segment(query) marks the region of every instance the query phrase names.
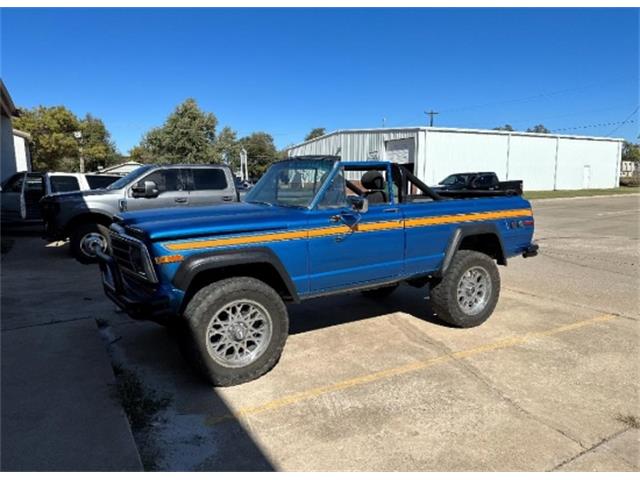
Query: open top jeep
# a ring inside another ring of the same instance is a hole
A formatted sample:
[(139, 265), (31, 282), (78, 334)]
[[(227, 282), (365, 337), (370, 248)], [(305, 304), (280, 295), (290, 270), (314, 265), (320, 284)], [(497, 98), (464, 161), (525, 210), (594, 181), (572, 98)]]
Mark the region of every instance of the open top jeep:
[(122, 214), (111, 227), (109, 253), (99, 253), (105, 291), (110, 298), (133, 317), (183, 326), (188, 333), (183, 340), (188, 358), (216, 385), (232, 385), (255, 379), (277, 364), (288, 334), (288, 316), (285, 302), (297, 302), (314, 297), (358, 290), (371, 297), (388, 296), (402, 280), (417, 288), (429, 288), (432, 310), (446, 323), (463, 328), (480, 325), (492, 314), (498, 300), (500, 281), (497, 264), (506, 265), (509, 256), (534, 256), (538, 247), (532, 243), (534, 224), (530, 203), (520, 196), (496, 194), (479, 198), (442, 198), (402, 166), (382, 161), (350, 162), (331, 157), (299, 157), (275, 163), (241, 203), (200, 208), (155, 210)]

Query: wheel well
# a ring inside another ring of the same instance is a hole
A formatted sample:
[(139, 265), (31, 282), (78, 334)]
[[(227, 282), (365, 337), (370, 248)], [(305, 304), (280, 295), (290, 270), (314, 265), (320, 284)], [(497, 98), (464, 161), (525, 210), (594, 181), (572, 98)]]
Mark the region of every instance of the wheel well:
[(506, 259), (499, 239), (495, 233), (484, 233), (482, 234), (476, 234), (467, 236), (463, 238), (459, 246), (459, 250), (471, 250), (480, 252), (485, 254), (496, 260), (499, 265), (506, 265)]
[(113, 222), (112, 218), (107, 215), (98, 213), (84, 213), (75, 217), (69, 221), (65, 228), (66, 234), (71, 235), (74, 230), (80, 225), (90, 223), (95, 223), (103, 225), (107, 227)]
[(294, 300), (294, 296), (275, 267), (269, 263), (251, 263), (213, 268), (199, 273), (193, 278), (185, 294), (183, 301), (182, 309), (184, 309), (192, 297), (202, 288), (212, 283), (226, 278), (237, 277), (251, 277), (261, 281), (272, 287), (279, 294), (283, 300), (288, 301)]

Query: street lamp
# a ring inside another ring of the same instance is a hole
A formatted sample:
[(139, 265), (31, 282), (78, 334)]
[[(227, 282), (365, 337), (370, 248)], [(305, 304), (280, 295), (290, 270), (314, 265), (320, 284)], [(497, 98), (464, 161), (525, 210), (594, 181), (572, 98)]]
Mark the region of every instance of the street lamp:
[(79, 144), (79, 165), (80, 173), (84, 173), (85, 169), (83, 154), (82, 137), (82, 132), (80, 131), (75, 131), (74, 130), (73, 135), (75, 137)]

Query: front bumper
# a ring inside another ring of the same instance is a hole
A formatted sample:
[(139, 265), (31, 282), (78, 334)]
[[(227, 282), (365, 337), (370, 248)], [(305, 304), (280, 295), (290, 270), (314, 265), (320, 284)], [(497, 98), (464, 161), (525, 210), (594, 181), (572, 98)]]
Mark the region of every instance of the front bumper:
[(174, 316), (171, 308), (169, 296), (160, 294), (139, 293), (130, 287), (127, 282), (114, 259), (110, 256), (102, 252), (97, 251), (98, 260), (102, 276), (103, 287), (106, 295), (119, 307), (124, 311), (132, 318), (138, 320), (149, 320), (162, 322)]

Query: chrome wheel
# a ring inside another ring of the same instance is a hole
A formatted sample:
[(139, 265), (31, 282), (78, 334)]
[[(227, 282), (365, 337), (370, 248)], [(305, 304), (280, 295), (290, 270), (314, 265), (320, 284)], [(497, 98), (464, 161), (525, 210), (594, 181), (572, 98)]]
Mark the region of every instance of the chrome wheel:
[(490, 274), (482, 267), (476, 266), (467, 270), (461, 277), (457, 287), (457, 301), (460, 308), (466, 315), (475, 315), (482, 312), (489, 301), (492, 289)]
[(95, 257), (97, 249), (103, 252), (106, 252), (108, 244), (107, 238), (99, 232), (89, 232), (82, 237), (80, 241), (80, 248), (83, 254), (89, 257)]
[(272, 320), (266, 309), (258, 303), (247, 299), (243, 299), (228, 303), (217, 311), (209, 323), (206, 335), (206, 344), (207, 350), (212, 359), (225, 367), (240, 368), (249, 365), (262, 355), (270, 343), (272, 334)]

